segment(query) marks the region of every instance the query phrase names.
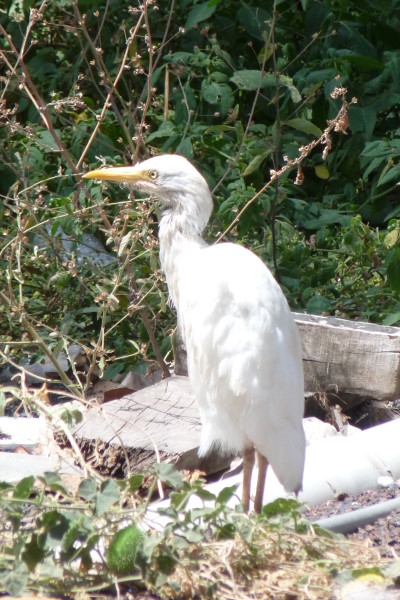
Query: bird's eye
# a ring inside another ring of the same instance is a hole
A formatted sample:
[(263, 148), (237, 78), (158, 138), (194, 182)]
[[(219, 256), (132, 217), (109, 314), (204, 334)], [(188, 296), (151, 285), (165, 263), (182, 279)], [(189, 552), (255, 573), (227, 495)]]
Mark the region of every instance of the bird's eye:
[(158, 171), (153, 169), (148, 171), (148, 177), (153, 180), (156, 180), (158, 177)]

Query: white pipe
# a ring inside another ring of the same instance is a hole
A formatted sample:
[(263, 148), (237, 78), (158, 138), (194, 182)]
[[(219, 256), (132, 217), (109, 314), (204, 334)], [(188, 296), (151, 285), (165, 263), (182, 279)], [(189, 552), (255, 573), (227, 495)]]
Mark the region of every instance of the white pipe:
[(378, 478), (384, 476), (391, 475), (395, 480), (400, 478), (400, 418), (387, 423), (344, 437), (339, 435), (314, 442), (307, 447), (303, 486), (303, 491), (299, 496), (299, 501), (314, 505), (324, 502), (342, 492), (353, 495), (378, 487)]
[[(306, 419), (306, 436), (309, 443), (307, 447), (303, 484), (303, 489), (298, 498), (303, 504), (317, 505), (335, 497), (339, 493), (346, 493), (350, 495), (357, 495), (367, 490), (378, 488), (378, 478), (389, 475), (396, 479), (400, 479), (400, 418), (387, 423), (347, 436), (337, 434), (331, 435), (332, 428), (320, 422), (324, 437), (315, 441), (314, 431), (310, 434)], [(242, 472), (205, 486), (211, 492), (217, 496), (222, 489), (237, 484), (237, 494), (229, 503), (232, 507), (240, 501), (241, 495)], [(264, 496), (264, 504), (288, 495), (278, 481), (271, 468), (268, 468)], [(194, 495), (189, 501), (188, 508), (202, 507), (204, 502)], [(151, 508), (157, 510), (157, 506), (167, 506), (168, 500), (161, 503), (154, 503)], [(160, 524), (160, 515), (154, 519)], [(256, 478), (253, 476), (254, 488)]]
[[(400, 478), (400, 418), (362, 431), (358, 431), (348, 436), (337, 434), (315, 440), (313, 431), (310, 431), (305, 419), (307, 443), (306, 456), (303, 483), (303, 490), (298, 497), (300, 502), (311, 505), (317, 505), (335, 497), (340, 493), (355, 495), (378, 487), (378, 478), (389, 475), (395, 480)], [(273, 471), (269, 468), (267, 474), (264, 496), (264, 504), (288, 495), (278, 481)], [(241, 494), (241, 473), (209, 485), (208, 489), (217, 494), (222, 488), (237, 483), (239, 498)], [(320, 423), (324, 436), (327, 425)]]

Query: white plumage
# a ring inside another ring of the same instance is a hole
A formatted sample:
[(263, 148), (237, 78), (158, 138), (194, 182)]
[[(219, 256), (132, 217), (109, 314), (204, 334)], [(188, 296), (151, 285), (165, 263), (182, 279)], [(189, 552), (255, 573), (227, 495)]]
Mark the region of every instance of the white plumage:
[(297, 328), (283, 293), (268, 269), (256, 255), (237, 244), (225, 243), (208, 246), (201, 237), (212, 210), (211, 194), (204, 178), (190, 162), (178, 155), (160, 155), (131, 167), (120, 167), (91, 171), (85, 177), (128, 182), (156, 196), (162, 203), (159, 231), (161, 265), (166, 277), (171, 298), (177, 310), (178, 322), (187, 351), (189, 377), (199, 405), (202, 422), (200, 454), (204, 455), (216, 444), (223, 450), (243, 451), (244, 463), (243, 505), (249, 509), (250, 481), (256, 451), (259, 464), (259, 475), (254, 504), (256, 512), (261, 510), (266, 470), (269, 462), (286, 490), (296, 492), (301, 489), (305, 449), (305, 439), (302, 423), (304, 399), (301, 347)]

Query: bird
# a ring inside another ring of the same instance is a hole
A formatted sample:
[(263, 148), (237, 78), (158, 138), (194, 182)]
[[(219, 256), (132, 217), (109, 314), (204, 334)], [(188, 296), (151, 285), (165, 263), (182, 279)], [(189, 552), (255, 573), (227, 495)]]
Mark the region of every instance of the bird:
[[(187, 353), (188, 376), (198, 404), (202, 424), (198, 454), (204, 456), (214, 449), (243, 455), (243, 478), (241, 502), (245, 512), (249, 512), (252, 500), (255, 514), (262, 511), (266, 475), (269, 464), (287, 492), (298, 493), (302, 488), (305, 453), (305, 438), (302, 421), (304, 410), (304, 385), (301, 340), (287, 301), (278, 283), (264, 262), (250, 250), (237, 243), (224, 242), (208, 245), (202, 236), (211, 215), (213, 207), (211, 191), (204, 177), (189, 160), (178, 154), (156, 155), (130, 166), (106, 167), (88, 172), (82, 177), (129, 184), (156, 199), (160, 208), (159, 231), (159, 259), (168, 287), (170, 299), (176, 310), (177, 322)], [(258, 470), (254, 499), (251, 494), (251, 482), (256, 458)]]

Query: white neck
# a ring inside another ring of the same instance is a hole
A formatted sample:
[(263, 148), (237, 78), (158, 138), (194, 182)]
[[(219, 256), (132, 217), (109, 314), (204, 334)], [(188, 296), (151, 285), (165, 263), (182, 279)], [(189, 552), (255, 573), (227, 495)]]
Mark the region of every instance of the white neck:
[(161, 267), (166, 277), (170, 295), (173, 303), (179, 312), (179, 294), (180, 266), (185, 258), (192, 252), (208, 246), (201, 236), (204, 228), (208, 220), (212, 205), (211, 196), (208, 191), (208, 197), (203, 214), (199, 214), (199, 206), (194, 196), (185, 198), (185, 202), (164, 210), (159, 226), (160, 256)]

